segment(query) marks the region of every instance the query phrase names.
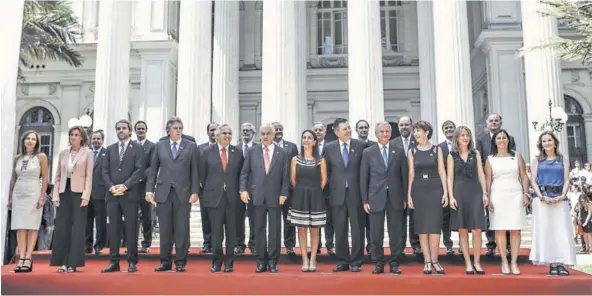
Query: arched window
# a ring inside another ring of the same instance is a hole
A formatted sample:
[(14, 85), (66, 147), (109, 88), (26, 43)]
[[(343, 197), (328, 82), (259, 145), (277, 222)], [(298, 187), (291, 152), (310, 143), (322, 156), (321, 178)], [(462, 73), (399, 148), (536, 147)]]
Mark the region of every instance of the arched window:
[(565, 110), (568, 115), (566, 127), (568, 146), (568, 153), (571, 166), (577, 159), (582, 163), (587, 162), (587, 155), (584, 120), (582, 114), (583, 114), (583, 110), (580, 104), (573, 98), (566, 95), (564, 98), (564, 102)]
[(18, 142), (18, 150), (20, 151), (21, 138), (27, 130), (35, 130), (40, 136), (40, 151), (46, 154), (48, 158), (48, 168), (50, 175), (49, 177), (51, 181), (53, 147), (54, 141), (54, 128), (55, 120), (51, 112), (47, 109), (43, 107), (34, 107), (25, 112), (20, 121), (19, 137)]
[(398, 123), (396, 122), (389, 121), (389, 123), (391, 126), (391, 140), (396, 138), (400, 136), (400, 133), (398, 127)]

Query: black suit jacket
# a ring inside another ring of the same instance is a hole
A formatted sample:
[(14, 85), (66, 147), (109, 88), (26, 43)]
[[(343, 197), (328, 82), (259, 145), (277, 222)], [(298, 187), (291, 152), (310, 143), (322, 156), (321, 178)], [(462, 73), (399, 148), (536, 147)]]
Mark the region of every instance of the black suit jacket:
[(408, 171), (407, 158), (403, 149), (392, 145), (388, 146), (388, 166), (385, 167), (381, 149), (377, 143), (363, 151), (362, 160), (360, 168), (360, 186), (362, 199), (363, 203), (370, 203), (370, 212), (381, 212), (385, 210), (388, 198), (393, 209), (403, 211), (407, 195), (408, 181)]
[[(182, 139), (190, 141), (194, 143), (196, 143), (196, 141), (194, 137), (188, 135), (182, 134), (181, 137)], [(168, 140), (169, 138), (168, 134), (167, 136), (165, 136), (159, 139), (159, 141)]]
[(257, 144), (248, 149), (240, 175), (240, 192), (245, 191), (249, 192), (251, 200), (255, 206), (279, 207), (279, 197), (282, 196), (288, 197), (290, 185), (289, 174), (291, 161), (286, 152), (274, 143), (275, 146), (271, 160), (269, 172), (267, 175), (265, 169), (262, 144)]
[[(403, 138), (400, 136), (390, 141), (389, 145), (393, 145), (400, 148), (404, 150)], [(408, 150), (406, 154), (407, 157), (409, 150), (411, 150), (413, 148), (417, 147), (417, 142), (414, 136), (410, 134), (409, 139), (409, 143)]]
[(107, 190), (103, 177), (103, 173), (102, 168), (103, 160), (106, 153), (106, 149), (102, 146), (96, 158), (93, 169), (91, 199), (92, 200), (104, 200)]
[[(488, 157), (491, 153), (491, 136), (489, 132), (490, 131), (485, 131), (477, 136), (476, 144), (476, 148), (480, 153), (482, 158), (482, 162), (484, 165)], [(510, 150), (514, 151), (516, 150), (516, 146), (514, 138), (511, 135), (509, 141), (510, 139), (509, 148)]]
[(239, 180), (243, 162), (243, 156), (241, 151), (232, 145), (228, 145), (227, 150), (227, 164), (226, 171), (223, 170), (220, 152), (218, 145), (214, 145), (204, 150), (200, 158), (199, 173), (203, 187), (203, 191), (200, 198), (200, 204), (206, 207), (218, 207), (225, 191), (230, 202), (229, 206), (234, 208), (240, 202), (239, 189)]
[(448, 147), (447, 141), (446, 140), (437, 145), (441, 148), (441, 150), (443, 155), (444, 165), (446, 173), (447, 173), (448, 156), (450, 153), (450, 151)]
[[(279, 143), (275, 143), (277, 144), (276, 146), (281, 148), (282, 149), (286, 152), (287, 156), (288, 168), (291, 164), (291, 160), (293, 157), (298, 155), (298, 148), (295, 143), (293, 143), (289, 141), (283, 140), (283, 145), (280, 146)], [(289, 190), (289, 191), (290, 196), (293, 190), (293, 189), (290, 183)]]
[(342, 155), (342, 148), (339, 140), (333, 141), (325, 145), (323, 156), (327, 165), (327, 171), (330, 189), (330, 202), (331, 206), (342, 206), (345, 202), (346, 183), (348, 186), (350, 199), (346, 202), (355, 204), (357, 206), (362, 206), (362, 201), (360, 195), (360, 166), (363, 152), (366, 147), (366, 143), (356, 139), (352, 139), (349, 146), (348, 163), (346, 167)]
[[(216, 143), (210, 143), (209, 141), (198, 145), (197, 144), (198, 158), (198, 169), (199, 171), (201, 164), (202, 166), (201, 157), (203, 153), (203, 152), (212, 146), (216, 145)], [(199, 182), (199, 194), (200, 196), (203, 192), (203, 180), (200, 179)]]
[(146, 181), (148, 177), (150, 166), (151, 168), (152, 155), (154, 152), (156, 145), (156, 144), (146, 139), (143, 145), (136, 141), (137, 144), (143, 147), (144, 153), (144, 161), (143, 165), (144, 173), (140, 181), (141, 187), (145, 188)]
[[(237, 145), (236, 147), (242, 152), (243, 152), (243, 157), (246, 157), (245, 153), (244, 148), (243, 149), (244, 144), (241, 140)], [(255, 145), (260, 144), (254, 141), (250, 143), (249, 148), (249, 149)]]
[(143, 176), (145, 172), (143, 167), (144, 163), (144, 148), (135, 141), (130, 141), (124, 153), (122, 161), (119, 160), (119, 141), (109, 146), (104, 157), (103, 168), (103, 178), (107, 189), (119, 184), (124, 184), (128, 189), (123, 196), (114, 197), (108, 190), (106, 196), (107, 200), (122, 198), (131, 198), (136, 199), (140, 197), (135, 190), (135, 187)]

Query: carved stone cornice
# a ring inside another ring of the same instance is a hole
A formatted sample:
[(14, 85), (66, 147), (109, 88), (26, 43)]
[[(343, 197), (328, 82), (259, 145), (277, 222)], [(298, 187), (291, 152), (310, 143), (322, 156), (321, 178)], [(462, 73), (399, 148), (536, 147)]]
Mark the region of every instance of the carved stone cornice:
[[(310, 56), (310, 68), (348, 68), (348, 55), (329, 55), (327, 56)], [(382, 56), (382, 63), (384, 67), (411, 66), (415, 66), (419, 65), (419, 59), (416, 57), (406, 55), (396, 54), (388, 54)]]

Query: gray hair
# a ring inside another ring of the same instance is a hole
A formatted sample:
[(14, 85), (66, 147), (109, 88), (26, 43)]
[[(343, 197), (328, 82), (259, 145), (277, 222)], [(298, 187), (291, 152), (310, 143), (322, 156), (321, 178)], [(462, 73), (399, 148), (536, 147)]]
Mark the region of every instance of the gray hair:
[(314, 122), (312, 126), (314, 129), (314, 126), (318, 125), (322, 125), (325, 130), (326, 130), (326, 125), (322, 122)]
[(271, 132), (271, 134), (275, 134), (275, 130), (272, 124), (268, 123), (263, 123), (259, 129), (260, 133), (265, 132)]
[(256, 132), (256, 129), (254, 125), (248, 122), (246, 122), (241, 125), (241, 130), (246, 129), (248, 129), (254, 133)]
[(377, 132), (379, 128), (383, 126), (387, 126), (389, 130), (393, 131), (392, 130), (392, 127), (390, 123), (386, 121), (380, 121), (375, 124), (375, 132)]
[(218, 138), (220, 136), (221, 132), (222, 129), (227, 128), (232, 132), (232, 129), (229, 124), (221, 124), (223, 125), (219, 125), (215, 132), (215, 137)]
[(166, 123), (166, 130), (167, 134), (169, 132), (172, 125), (176, 123), (181, 124), (179, 125), (183, 126), (183, 123), (180, 117), (174, 116), (175, 117), (171, 117)]

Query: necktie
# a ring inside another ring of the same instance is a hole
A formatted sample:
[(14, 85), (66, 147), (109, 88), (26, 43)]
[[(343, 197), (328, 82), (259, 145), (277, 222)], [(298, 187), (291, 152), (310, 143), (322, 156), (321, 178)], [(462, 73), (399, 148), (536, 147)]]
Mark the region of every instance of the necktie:
[(125, 150), (124, 151), (125, 146), (124, 145), (126, 144), (122, 143), (121, 142), (120, 148), (121, 146), (119, 156), (120, 163), (123, 159), (123, 158)]
[(348, 162), (348, 158), (349, 154), (348, 148), (346, 143), (344, 143), (343, 146), (343, 156), (342, 154), (343, 158), (345, 167), (347, 167)]
[(388, 166), (388, 162), (387, 151), (386, 146), (383, 146), (383, 148), (382, 155), (385, 166), (386, 167)]
[(172, 154), (173, 158), (176, 158), (177, 152), (177, 143), (175, 142), (173, 142), (172, 149)]
[(96, 164), (96, 161), (98, 153), (98, 150), (95, 150), (93, 153), (93, 168)]
[(405, 138), (404, 143), (404, 147), (406, 155), (408, 153), (409, 143), (409, 139), (407, 138)]
[(226, 173), (227, 163), (227, 157), (226, 148), (222, 148), (221, 153), (221, 160), (223, 169)]
[(247, 151), (248, 147), (246, 144), (244, 145), (243, 146), (243, 156), (246, 156)]
[(270, 162), (269, 148), (267, 147), (265, 147), (264, 162), (266, 173), (267, 174), (269, 172)]

